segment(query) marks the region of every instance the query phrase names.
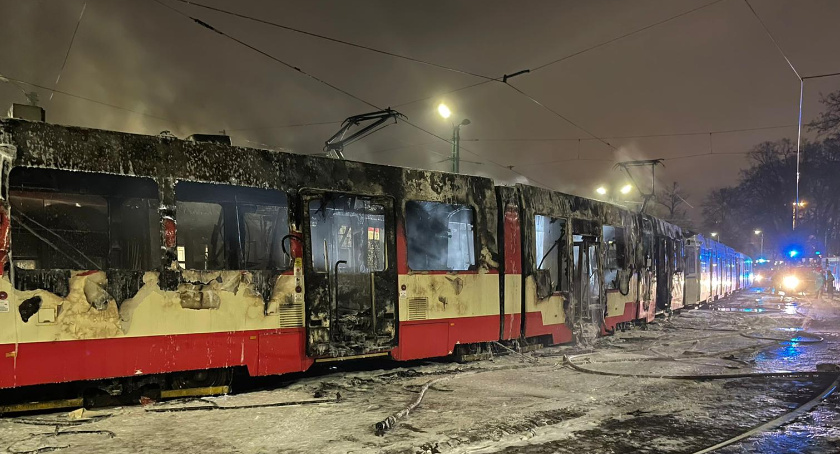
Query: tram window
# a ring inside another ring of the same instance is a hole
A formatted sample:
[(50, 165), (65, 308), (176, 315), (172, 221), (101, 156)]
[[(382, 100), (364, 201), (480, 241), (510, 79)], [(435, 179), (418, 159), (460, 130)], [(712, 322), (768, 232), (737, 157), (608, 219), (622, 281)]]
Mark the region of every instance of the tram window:
[(282, 270), (290, 268), (290, 259), (282, 250), (282, 240), (289, 232), (288, 196), (283, 192), (275, 190), (182, 181), (176, 184), (177, 253), (179, 265), (185, 269), (208, 270)]
[(151, 179), (104, 174), (75, 172), (51, 169), (17, 168), (10, 173), (11, 230), (14, 264), (19, 269), (108, 269), (152, 270), (160, 264), (160, 231), (158, 213), (157, 185)]
[(178, 260), (185, 269), (212, 270), (229, 269), (227, 262), (224, 230), (225, 226), (222, 206), (214, 203), (177, 201), (177, 250)]
[(271, 205), (249, 204), (242, 203), (238, 205), (238, 211), (241, 228), (241, 252), (244, 269), (287, 269), (290, 265), (289, 258), (282, 250), (283, 237), (289, 233), (288, 222), (288, 208), (285, 203), (281, 205)]
[(383, 205), (375, 203), (367, 198), (342, 194), (329, 194), (324, 198), (309, 201), (310, 229), (313, 268), (318, 272), (333, 272), (338, 262), (343, 261), (339, 267), (340, 273), (366, 273), (382, 271), (387, 267), (385, 256), (385, 209)]
[(625, 244), (624, 229), (620, 227), (616, 227), (605, 225), (603, 227), (603, 237), (606, 250), (604, 268), (604, 279), (606, 289), (618, 289), (618, 270), (626, 267)]
[(468, 270), (476, 264), (475, 257), (474, 212), (469, 206), (425, 201), (407, 201), (405, 207), (408, 264), (410, 269), (422, 271), (451, 271)]
[(696, 274), (697, 270), (696, 264), (697, 260), (697, 247), (694, 245), (687, 245), (685, 248), (686, 275), (692, 275)]
[(565, 266), (564, 253), (566, 249), (566, 220), (540, 215), (535, 215), (536, 270), (548, 270), (551, 280), (551, 288), (553, 292), (565, 290), (565, 286), (563, 282), (566, 275), (564, 267)]

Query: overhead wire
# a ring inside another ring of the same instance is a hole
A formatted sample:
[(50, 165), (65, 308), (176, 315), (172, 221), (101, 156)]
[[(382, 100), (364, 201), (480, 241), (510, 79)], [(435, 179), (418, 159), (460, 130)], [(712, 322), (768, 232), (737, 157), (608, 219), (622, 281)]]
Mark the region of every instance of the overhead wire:
[(158, 116), (146, 113), (129, 108), (105, 102), (68, 92), (27, 81), (10, 77), (0, 74), (0, 81), (7, 81), (14, 84), (22, 84), (43, 90), (50, 91), (70, 97), (109, 107), (156, 119), (172, 123), (175, 122), (168, 118)]
[(306, 123), (298, 123), (288, 124), (273, 126), (257, 127), (245, 128), (239, 128), (227, 129), (227, 131), (253, 131), (262, 130), (279, 129), (301, 127), (328, 125), (341, 124), (344, 120), (337, 120), (333, 121), (326, 121)]
[(194, 17), (160, 0), (151, 0), (207, 29), (250, 49), (272, 60), (313, 80), (329, 87), (370, 107), (381, 110), (378, 106), (347, 91), (292, 64), (266, 52), (219, 29), (200, 19)]
[(533, 97), (517, 87), (509, 83), (505, 83), (516, 92), (524, 96), (534, 103), (578, 129), (582, 131), (596, 140), (608, 146), (611, 150), (617, 149), (611, 144), (605, 140), (599, 137), (585, 128), (571, 120), (567, 117), (543, 103)]
[(612, 43), (655, 27), (685, 16), (714, 5), (725, 0), (716, 0), (692, 9), (646, 26), (621, 35), (595, 45), (586, 48), (576, 52), (556, 59), (542, 64), (531, 69), (531, 73), (563, 61), (598, 48), (608, 45)]
[(448, 71), (480, 78), (490, 81), (496, 80), (496, 78), (436, 63), (364, 45), (316, 33), (293, 27), (266, 20), (224, 9), (211, 6), (188, 0), (172, 0), (185, 4), (263, 24), (300, 34), (344, 45), (409, 61), (430, 66)]
[[(54, 86), (58, 86), (60, 79), (65, 68), (77, 34), (85, 12), (87, 2), (84, 2), (81, 11), (80, 15), (78, 19), (70, 40), (62, 65), (58, 73), (55, 81)], [(51, 101), (55, 92), (51, 92), (49, 99)]]
[[(604, 136), (603, 139), (628, 139), (649, 138), (670, 137), (693, 136), (712, 134), (723, 134), (764, 130), (789, 128), (798, 126), (795, 124), (782, 125), (744, 128), (696, 132), (658, 133), (652, 134), (648, 134), (617, 136)], [(462, 139), (462, 141), (485, 142), (538, 142), (585, 141), (598, 140), (590, 137), (591, 138), (512, 138), (508, 139), (504, 138), (484, 138)]]
[(796, 220), (798, 217), (798, 209), (800, 205), (800, 180), (801, 176), (800, 167), (800, 156), (802, 129), (802, 122), (804, 91), (804, 80), (794, 66), (772, 34), (767, 26), (750, 3), (749, 0), (743, 0), (748, 7), (752, 14), (760, 24), (774, 46), (784, 59), (799, 81), (800, 88), (799, 93), (798, 116), (798, 130), (796, 150), (795, 198), (794, 210), (792, 222), (792, 230), (796, 230)]
[[(663, 24), (721, 2), (725, 0), (715, 0), (715, 1), (670, 17), (661, 21), (654, 23), (599, 43), (547, 62), (530, 69), (530, 72), (534, 72), (549, 66), (580, 55), (620, 40)], [(484, 85), (491, 82), (502, 82), (503, 78), (496, 78), (489, 80), (485, 80), (467, 85), (451, 90), (434, 95), (416, 99), (395, 105), (394, 107), (401, 107), (419, 102), (437, 98), (460, 91)]]
[[(380, 111), (382, 108), (356, 95), (310, 73), (286, 61), (274, 56), (223, 31), (200, 19), (194, 17), (172, 6), (165, 3), (161, 0), (151, 0), (187, 19), (188, 19), (201, 26), (252, 50), (284, 66), (310, 78), (364, 104)], [(551, 187), (533, 178), (528, 177), (508, 167), (498, 163), (468, 149), (461, 147), (461, 149), (506, 170), (514, 173), (542, 185)], [(403, 122), (425, 133), (433, 136), (445, 142), (450, 143), (449, 139), (443, 137), (408, 120), (402, 119)]]

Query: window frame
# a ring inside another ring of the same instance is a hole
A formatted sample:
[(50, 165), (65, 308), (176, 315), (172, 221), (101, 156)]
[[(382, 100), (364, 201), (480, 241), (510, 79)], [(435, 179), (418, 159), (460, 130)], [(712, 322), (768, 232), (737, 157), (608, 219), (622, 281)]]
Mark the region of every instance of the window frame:
[[(18, 197), (41, 201), (43, 210), (47, 210), (47, 201), (57, 201), (65, 203), (75, 197), (79, 198), (76, 203), (83, 198), (98, 199), (104, 208), (104, 217), (96, 216), (96, 222), (102, 222), (105, 230), (73, 231), (80, 234), (105, 235), (104, 255), (99, 257), (103, 263), (97, 264), (94, 260), (85, 257), (84, 251), (78, 249), (72, 254), (80, 254), (78, 263), (85, 266), (59, 267), (45, 267), (44, 253), (39, 249), (34, 259), (28, 253), (19, 259), (20, 251), (15, 251), (15, 237), (21, 230), (28, 231), (22, 224), (10, 223), (9, 229), (12, 244), (10, 265), (20, 270), (42, 272), (52, 270), (86, 270), (147, 272), (158, 270), (162, 264), (160, 212), (160, 186), (153, 177), (95, 172), (81, 172), (58, 168), (44, 167), (18, 166), (10, 170), (7, 198), (11, 216), (15, 217), (14, 199)], [(147, 240), (139, 250), (144, 252), (137, 267), (128, 267), (125, 257), (114, 259), (115, 241), (121, 249), (128, 244), (123, 244), (126, 238), (114, 233), (122, 222), (136, 222), (139, 218), (125, 220), (125, 203), (131, 200), (141, 200), (146, 203), (155, 202), (154, 208), (150, 205), (143, 212), (144, 221), (148, 223)], [(18, 266), (20, 261), (33, 261), (41, 264), (32, 268)], [(58, 235), (47, 220), (42, 226), (54, 234)], [(18, 178), (19, 172), (33, 172)], [(36, 230), (44, 230), (37, 226), (30, 226)], [(72, 249), (76, 247), (65, 241)], [(60, 232), (70, 232), (63, 228)]]
[[(402, 213), (404, 224), (404, 230), (406, 249), (405, 263), (409, 272), (418, 273), (448, 273), (453, 274), (469, 272), (473, 272), (477, 270), (479, 266), (480, 249), (479, 236), (477, 233), (477, 211), (474, 205), (468, 202), (462, 203), (451, 203), (434, 200), (420, 199), (405, 199), (402, 205)], [(471, 217), (472, 235), (472, 263), (464, 270), (440, 269), (417, 269), (411, 267), (410, 229), (408, 204), (415, 203), (421, 204), (428, 203), (442, 205), (457, 206), (463, 208), (470, 212)]]
[[(558, 281), (551, 293), (556, 294), (570, 291), (572, 287), (570, 270), (574, 265), (574, 257), (569, 261), (568, 256), (569, 252), (574, 250), (574, 245), (569, 249), (569, 242), (570, 234), (573, 238), (571, 227), (571, 218), (559, 217), (543, 212), (535, 212), (532, 218), (534, 233), (534, 238), (533, 247), (534, 255), (533, 272), (547, 270), (539, 268), (539, 263), (542, 258), (538, 256), (536, 249), (537, 243), (537, 232), (536, 223), (537, 217), (542, 217), (550, 220), (561, 221), (563, 225), (561, 240), (563, 238), (561, 249), (557, 251), (558, 257)], [(560, 255), (564, 250), (565, 254)]]
[[(243, 229), (245, 220), (242, 211), (241, 206), (267, 206), (285, 208), (284, 235), (280, 237), (282, 251), (282, 237), (292, 232), (293, 214), (292, 196), (286, 191), (275, 188), (265, 188), (217, 182), (211, 182), (177, 179), (172, 187), (175, 210), (176, 226), (183, 222), (178, 215), (178, 202), (207, 203), (221, 206), (224, 233), (222, 237), (224, 243), (223, 252), (225, 267), (206, 269), (187, 267), (185, 259), (183, 267), (177, 256), (175, 260), (181, 270), (198, 271), (224, 271), (275, 272), (282, 273), (292, 269), (294, 261), (283, 259), (284, 266), (259, 268), (247, 268), (245, 261), (245, 233)], [(224, 197), (213, 198), (213, 196), (189, 194), (184, 197), (178, 198), (178, 187), (182, 184), (195, 187), (191, 191), (200, 191), (201, 186), (210, 187), (217, 191), (231, 191)], [(176, 227), (176, 250), (184, 245), (179, 242), (179, 227)], [(271, 192), (282, 195), (283, 200), (279, 201), (271, 199)]]
[[(606, 224), (602, 224), (602, 234), (601, 239), (603, 247), (604, 263), (601, 272), (604, 277), (604, 287), (606, 291), (616, 291), (620, 290), (619, 285), (612, 286), (613, 281), (607, 281), (606, 277), (609, 272), (615, 271), (616, 276), (619, 276), (619, 271), (628, 269), (627, 245), (626, 230), (625, 226)], [(613, 228), (612, 239), (612, 244), (608, 241), (604, 232), (605, 227)], [(611, 250), (615, 252), (615, 259), (614, 266), (607, 266), (612, 264), (608, 263), (609, 255)]]
[[(387, 271), (390, 265), (388, 258), (389, 247), (387, 240), (388, 215), (389, 205), (383, 202), (381, 196), (369, 196), (349, 193), (329, 191), (322, 194), (336, 194), (346, 196), (362, 197), (367, 199), (370, 205), (376, 205), (382, 207), (382, 215), (383, 217), (380, 235), (382, 246), (381, 254), (382, 262), (380, 269), (372, 270), (367, 271), (370, 273), (381, 273)], [(328, 275), (332, 274), (332, 270), (326, 268), (321, 268), (315, 262), (316, 255), (314, 249), (312, 227), (312, 217), (311, 204), (323, 198), (316, 197), (302, 200), (302, 208), (306, 213), (306, 220), (308, 227), (309, 236), (308, 241), (311, 253), (308, 259), (309, 265), (316, 274)], [(370, 234), (368, 230), (365, 234)]]

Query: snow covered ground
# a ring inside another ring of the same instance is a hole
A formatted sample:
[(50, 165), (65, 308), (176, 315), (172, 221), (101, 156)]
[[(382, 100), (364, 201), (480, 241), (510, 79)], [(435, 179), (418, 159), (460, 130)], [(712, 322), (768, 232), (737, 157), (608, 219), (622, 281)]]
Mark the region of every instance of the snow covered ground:
[[(378, 452), (389, 453), (442, 452), (569, 453), (694, 452), (737, 435), (789, 411), (812, 398), (833, 382), (837, 376), (753, 377), (697, 380), (687, 376), (737, 375), (781, 371), (814, 371), (819, 363), (840, 363), (840, 301), (782, 300), (777, 296), (751, 291), (721, 301), (708, 308), (689, 310), (649, 326), (599, 339), (591, 350), (567, 345), (529, 353), (498, 356), (494, 360), (459, 364), (445, 361), (404, 364), (340, 364), (336, 368), (259, 384), (256, 390), (223, 397), (155, 403), (151, 405), (96, 410), (88, 420), (74, 421), (64, 412), (0, 420), (0, 449), (13, 453), (57, 451), (63, 453), (201, 452), (206, 453)], [(779, 428), (725, 447), (717, 452), (840, 452), (840, 397), (836, 393), (808, 413)], [(375, 424), (409, 406), (433, 379), (418, 407), (383, 434), (376, 434)], [(770, 339), (795, 339), (789, 343)]]

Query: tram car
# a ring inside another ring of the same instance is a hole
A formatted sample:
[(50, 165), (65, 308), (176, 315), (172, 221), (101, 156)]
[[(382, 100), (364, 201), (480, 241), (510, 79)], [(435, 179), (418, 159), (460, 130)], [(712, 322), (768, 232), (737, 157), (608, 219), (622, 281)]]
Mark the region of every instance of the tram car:
[(753, 283), (753, 264), (751, 258), (715, 240), (698, 234), (685, 238), (686, 262), (685, 300), (688, 306), (705, 303), (710, 303), (735, 292), (751, 287)]
[(399, 361), (454, 355), (461, 359), (481, 358), (496, 341), (528, 348), (572, 342), (577, 336), (604, 335), (702, 301), (710, 301), (749, 285), (748, 258), (717, 242), (687, 232), (659, 219), (606, 203), (526, 185), (498, 186), (488, 178), (396, 167), (232, 146), (228, 137), (196, 135), (184, 140), (168, 136), (138, 135), (5, 118), (0, 121), (0, 273), (0, 390), (70, 382), (126, 391), (155, 389), (162, 395), (187, 395), (172, 390), (224, 387), (234, 369), (256, 377), (306, 371), (313, 363), (379, 356)]

